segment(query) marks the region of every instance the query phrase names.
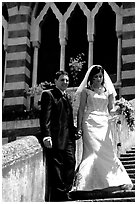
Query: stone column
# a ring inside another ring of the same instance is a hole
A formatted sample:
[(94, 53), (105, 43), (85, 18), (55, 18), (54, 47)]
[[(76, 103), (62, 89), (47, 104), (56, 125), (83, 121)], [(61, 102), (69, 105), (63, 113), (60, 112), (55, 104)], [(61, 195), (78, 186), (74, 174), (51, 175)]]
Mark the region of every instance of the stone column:
[(8, 24), (6, 20), (5, 20), (3, 16), (2, 17), (2, 23), (4, 30), (3, 42), (2, 42), (4, 46), (5, 57), (4, 72), (3, 87), (2, 97), (4, 100), (5, 90), (6, 76), (6, 64), (7, 56), (7, 52), (8, 44), (7, 46), (8, 38)]
[(38, 61), (38, 51), (40, 44), (38, 41), (33, 41), (33, 43), (32, 43), (34, 48), (33, 63), (32, 79), (32, 87), (34, 87), (37, 83), (37, 75)]
[(63, 16), (62, 17), (59, 22), (59, 36), (61, 48), (60, 55), (60, 70), (65, 70), (65, 46), (67, 42), (66, 41), (66, 36), (67, 32), (66, 29), (67, 31), (66, 26), (66, 21)]
[[(2, 97), (4, 101), (4, 99), (5, 94), (5, 90), (6, 78), (6, 68), (7, 54), (7, 45), (8, 44), (4, 45), (5, 57), (4, 71), (4, 75), (3, 84), (3, 88)], [(4, 102), (3, 100), (3, 104)]]
[(64, 38), (65, 39), (60, 39), (61, 50), (60, 57), (60, 70), (65, 70), (65, 51), (66, 39)]
[(8, 51), (6, 55), (6, 81), (5, 85), (4, 104), (4, 114), (15, 115), (16, 117), (17, 112), (22, 112), (27, 109), (26, 108), (27, 101), (26, 100), (25, 90), (27, 90), (29, 86), (30, 76), (30, 69), (29, 71), (31, 61), (30, 50), (30, 20), (31, 6), (30, 2), (26, 3), (22, 2), (21, 1), (20, 6), (18, 9), (18, 4), (15, 2), (7, 2), (6, 5), (8, 9), (9, 20), (8, 21), (8, 40), (7, 38)]
[(94, 19), (95, 18), (91, 17), (87, 19), (87, 33), (89, 45), (89, 49), (88, 54), (89, 52), (88, 57), (88, 69), (92, 64), (93, 66), (93, 49), (94, 35)]
[(89, 48), (88, 59), (88, 66), (89, 68), (92, 64), (93, 66), (93, 46), (94, 40), (94, 36), (95, 35), (92, 34), (88, 35)]
[(121, 97), (121, 58), (122, 44), (122, 31), (117, 31), (118, 44), (117, 49), (117, 80), (115, 84), (115, 88), (116, 86), (119, 90), (119, 97)]
[(117, 82), (116, 83), (120, 85), (121, 83), (121, 57), (122, 43), (122, 31), (117, 31), (118, 44), (117, 49)]

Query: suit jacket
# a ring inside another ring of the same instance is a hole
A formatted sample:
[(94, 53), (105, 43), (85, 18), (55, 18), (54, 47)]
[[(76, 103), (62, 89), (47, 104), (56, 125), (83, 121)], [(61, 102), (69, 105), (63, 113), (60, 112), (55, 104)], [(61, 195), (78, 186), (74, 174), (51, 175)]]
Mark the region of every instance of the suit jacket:
[(42, 138), (50, 136), (52, 139), (53, 148), (64, 149), (65, 149), (66, 145), (67, 145), (68, 141), (72, 141), (72, 142), (75, 146), (75, 129), (73, 121), (73, 113), (71, 104), (69, 100), (64, 98), (60, 90), (56, 88), (53, 89), (44, 91), (43, 91), (41, 99), (41, 111), (40, 118), (41, 136), (41, 140)]

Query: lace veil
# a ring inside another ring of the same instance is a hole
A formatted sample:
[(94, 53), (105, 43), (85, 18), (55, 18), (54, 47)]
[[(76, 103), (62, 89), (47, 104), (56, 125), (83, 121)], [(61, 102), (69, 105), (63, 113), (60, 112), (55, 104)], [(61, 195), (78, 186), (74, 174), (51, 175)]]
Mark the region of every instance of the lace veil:
[[(88, 70), (83, 80), (80, 85), (77, 89), (76, 94), (75, 92), (73, 104), (74, 109), (78, 109), (79, 105), (80, 97), (80, 95), (83, 90), (87, 85), (88, 78), (90, 73), (93, 68), (93, 67), (97, 66), (102, 67), (99, 65), (92, 65)], [(108, 92), (109, 94), (113, 94), (114, 99), (117, 94), (115, 90), (114, 86), (109, 76), (105, 70), (104, 71), (104, 86)]]

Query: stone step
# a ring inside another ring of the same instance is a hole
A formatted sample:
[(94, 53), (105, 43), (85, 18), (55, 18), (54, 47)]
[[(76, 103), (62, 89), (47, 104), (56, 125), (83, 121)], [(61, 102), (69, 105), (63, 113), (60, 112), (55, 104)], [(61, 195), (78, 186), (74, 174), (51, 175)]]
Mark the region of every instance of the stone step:
[(126, 170), (129, 169), (135, 169), (135, 164), (128, 164), (124, 165), (124, 166)]
[(135, 157), (120, 157), (120, 160), (123, 161), (134, 161), (135, 159)]
[(124, 166), (127, 165), (135, 165), (135, 159), (133, 160), (129, 161), (131, 160), (125, 161), (121, 161)]
[(135, 174), (132, 174), (130, 173), (128, 174), (131, 179), (134, 178), (135, 180)]
[(135, 155), (135, 150), (129, 150), (125, 152), (128, 154), (129, 153), (134, 153)]
[(101, 199), (97, 199), (90, 201), (91, 200), (83, 201), (81, 202), (88, 202), (86, 201), (91, 202), (135, 202), (135, 198), (131, 197), (127, 197), (129, 198), (113, 198)]
[(70, 195), (73, 201), (74, 200), (90, 200), (99, 199), (114, 198), (120, 198), (135, 197), (135, 190), (119, 191), (115, 192), (111, 192), (100, 190), (96, 190), (92, 191), (72, 191), (70, 194)]
[(134, 158), (135, 157), (135, 153), (124, 153), (126, 154), (122, 154), (121, 153), (120, 158), (123, 157), (133, 157)]
[(135, 184), (133, 183), (134, 184), (132, 190), (135, 190)]
[(131, 180), (134, 185), (135, 183), (135, 178), (132, 178)]
[(135, 174), (135, 169), (126, 169), (127, 173), (130, 174)]

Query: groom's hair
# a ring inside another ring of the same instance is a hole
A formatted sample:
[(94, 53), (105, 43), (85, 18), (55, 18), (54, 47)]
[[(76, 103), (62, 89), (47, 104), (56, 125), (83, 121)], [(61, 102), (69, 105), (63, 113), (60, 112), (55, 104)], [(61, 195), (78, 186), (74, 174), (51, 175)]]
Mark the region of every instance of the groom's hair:
[(67, 75), (68, 77), (68, 72), (61, 70), (55, 73), (55, 79), (57, 79), (62, 75)]

